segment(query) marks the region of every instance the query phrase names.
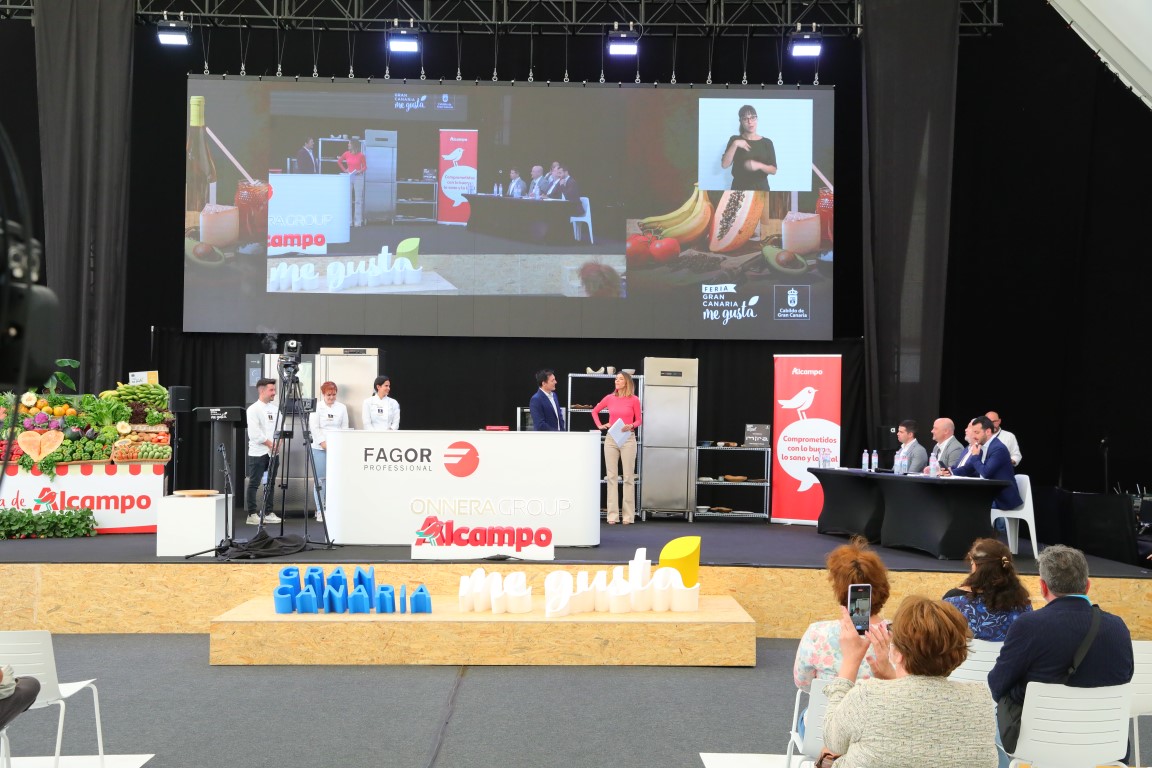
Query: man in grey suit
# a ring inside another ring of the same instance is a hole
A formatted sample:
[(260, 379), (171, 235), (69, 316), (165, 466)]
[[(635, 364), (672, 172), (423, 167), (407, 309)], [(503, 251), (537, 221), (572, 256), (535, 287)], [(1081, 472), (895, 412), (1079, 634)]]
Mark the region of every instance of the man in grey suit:
[(927, 452), (916, 438), (917, 422), (913, 420), (905, 420), (899, 423), (897, 431), (897, 438), (902, 447), (896, 452), (895, 465), (899, 466), (902, 460), (907, 461), (904, 473), (909, 474), (920, 474), (927, 464)]
[(964, 446), (954, 435), (954, 422), (947, 418), (939, 418), (934, 421), (931, 434), (935, 443), (931, 455), (937, 459), (938, 466), (945, 467), (951, 467), (959, 461), (964, 450)]

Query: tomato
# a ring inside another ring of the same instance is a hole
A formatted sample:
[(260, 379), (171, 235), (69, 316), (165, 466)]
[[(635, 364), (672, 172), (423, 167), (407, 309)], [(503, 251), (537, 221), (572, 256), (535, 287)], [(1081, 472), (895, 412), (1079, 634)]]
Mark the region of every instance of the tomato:
[(674, 238), (661, 238), (656, 240), (651, 244), (650, 249), (653, 259), (659, 263), (665, 263), (676, 257), (680, 254), (680, 246), (679, 241)]
[(633, 234), (627, 238), (626, 245), (626, 257), (628, 265), (632, 267), (640, 266), (648, 263), (651, 259), (650, 245), (653, 239), (651, 235), (643, 234)]

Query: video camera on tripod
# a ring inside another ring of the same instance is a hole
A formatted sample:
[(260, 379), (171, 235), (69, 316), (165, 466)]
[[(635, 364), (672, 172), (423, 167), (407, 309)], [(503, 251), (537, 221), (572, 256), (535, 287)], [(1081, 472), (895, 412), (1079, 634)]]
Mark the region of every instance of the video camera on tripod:
[(289, 381), (295, 379), (298, 373), (301, 359), (300, 344), (297, 340), (290, 339), (285, 341), (281, 353), (278, 358), (278, 371), (282, 381)]

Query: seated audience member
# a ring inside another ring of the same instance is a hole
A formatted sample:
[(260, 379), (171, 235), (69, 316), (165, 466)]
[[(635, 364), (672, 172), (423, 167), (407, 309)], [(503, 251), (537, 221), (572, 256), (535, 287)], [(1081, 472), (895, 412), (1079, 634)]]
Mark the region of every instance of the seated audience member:
[(549, 190), (548, 197), (556, 199), (562, 199), (568, 201), (579, 201), (580, 195), (579, 187), (575, 179), (571, 177), (566, 166), (560, 165), (556, 170), (556, 181)]
[[(954, 422), (950, 419), (941, 417), (935, 420), (931, 432), (934, 441), (934, 445), (931, 456), (936, 458), (938, 466), (944, 468), (951, 467), (959, 461), (964, 451), (964, 447), (954, 435), (955, 427)], [(925, 473), (929, 470), (925, 468)]]
[(0, 669), (0, 729), (6, 727), (12, 720), (25, 711), (34, 703), (40, 690), (40, 682), (37, 678), (28, 676), (16, 677), (11, 666), (5, 664)]
[(1020, 450), (1018, 441), (1014, 434), (1001, 428), (1001, 420), (997, 412), (989, 411), (986, 415), (993, 425), (994, 433), (994, 437), (999, 440), (1008, 448), (1013, 466), (1018, 465), (1022, 459), (1022, 454)]
[(973, 419), (969, 426), (976, 443), (972, 445), (967, 460), (957, 464), (944, 474), (1002, 480), (1008, 481), (1009, 485), (1001, 489), (993, 501), (992, 508), (1009, 510), (1021, 507), (1023, 502), (1015, 482), (1015, 475), (1008, 450), (999, 440), (994, 439), (992, 423), (987, 417), (981, 416)]
[[(875, 623), (864, 637), (858, 634), (843, 608), (840, 624), (842, 659), (836, 678), (823, 689), (829, 699), (824, 722), (825, 751), (817, 765), (838, 768), (876, 767), (895, 768), (921, 768), (928, 765), (991, 768), (997, 765), (997, 751), (993, 740), (994, 719), (992, 699), (986, 686), (950, 681), (946, 678), (967, 658), (968, 626), (954, 605), (913, 595), (902, 602), (890, 627)], [(870, 648), (882, 662), (872, 666), (876, 679), (858, 682), (859, 667)]]
[(983, 538), (975, 541), (966, 558), (971, 563), (971, 572), (959, 588), (950, 590), (944, 597), (945, 601), (957, 607), (968, 623), (976, 639), (995, 642), (1003, 642), (1011, 625), (1021, 614), (1031, 611), (1032, 607), (1027, 590), (1021, 582), (1015, 570), (1010, 549), (997, 539)]
[(918, 427), (916, 420), (905, 420), (900, 422), (897, 431), (897, 438), (901, 445), (900, 449), (896, 451), (894, 467), (898, 465), (902, 459), (907, 460), (907, 468), (904, 474), (914, 474), (922, 472), (927, 467), (927, 452), (919, 442), (916, 435)]
[(989, 674), (988, 683), (993, 698), (998, 702), (1005, 696), (1023, 704), (1028, 682), (1059, 683), (1074, 687), (1090, 688), (1120, 685), (1131, 681), (1134, 670), (1133, 647), (1128, 628), (1120, 617), (1101, 611), (1097, 633), (1075, 673), (1068, 677), (1069, 669), (1079, 647), (1088, 635), (1094, 612), (1100, 609), (1092, 604), (1087, 595), (1090, 585), (1086, 557), (1078, 550), (1062, 545), (1051, 545), (1040, 552), (1037, 558), (1040, 576), (1040, 592), (1046, 603), (1042, 609), (1019, 616), (1010, 627), (996, 663)]
[[(890, 594), (887, 570), (879, 556), (869, 549), (866, 540), (858, 536), (848, 544), (836, 548), (826, 557), (826, 566), (835, 602), (842, 608), (846, 606), (849, 584), (870, 584), (872, 588), (872, 621), (880, 614)], [(799, 643), (794, 664), (794, 679), (798, 688), (808, 691), (814, 678), (834, 678), (841, 662), (839, 619), (814, 622), (808, 627)], [(871, 676), (871, 663), (875, 658), (870, 654), (863, 659), (860, 668), (861, 680)]]

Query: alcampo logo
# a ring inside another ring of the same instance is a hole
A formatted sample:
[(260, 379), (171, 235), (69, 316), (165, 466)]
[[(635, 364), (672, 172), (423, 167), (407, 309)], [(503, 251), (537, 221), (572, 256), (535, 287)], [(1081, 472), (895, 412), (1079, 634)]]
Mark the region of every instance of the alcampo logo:
[(473, 445), (465, 441), (458, 441), (448, 446), (445, 455), (445, 467), (449, 473), (456, 477), (461, 478), (467, 477), (474, 473), (478, 467), (480, 458), (478, 451)]
[(504, 526), (475, 527), (465, 526), (456, 527), (452, 520), (442, 521), (437, 516), (427, 516), (417, 533), (415, 545), (474, 547), (514, 546), (517, 552), (528, 546), (546, 547), (552, 542), (553, 536), (551, 529), (546, 527), (539, 528)]
[(57, 492), (49, 487), (44, 487), (34, 499), (33, 511), (39, 511), (40, 509), (62, 511), (69, 508), (89, 508), (94, 511), (107, 510), (118, 510), (124, 513), (135, 508), (146, 509), (151, 506), (151, 497), (144, 495), (100, 495), (70, 496), (64, 491)]

